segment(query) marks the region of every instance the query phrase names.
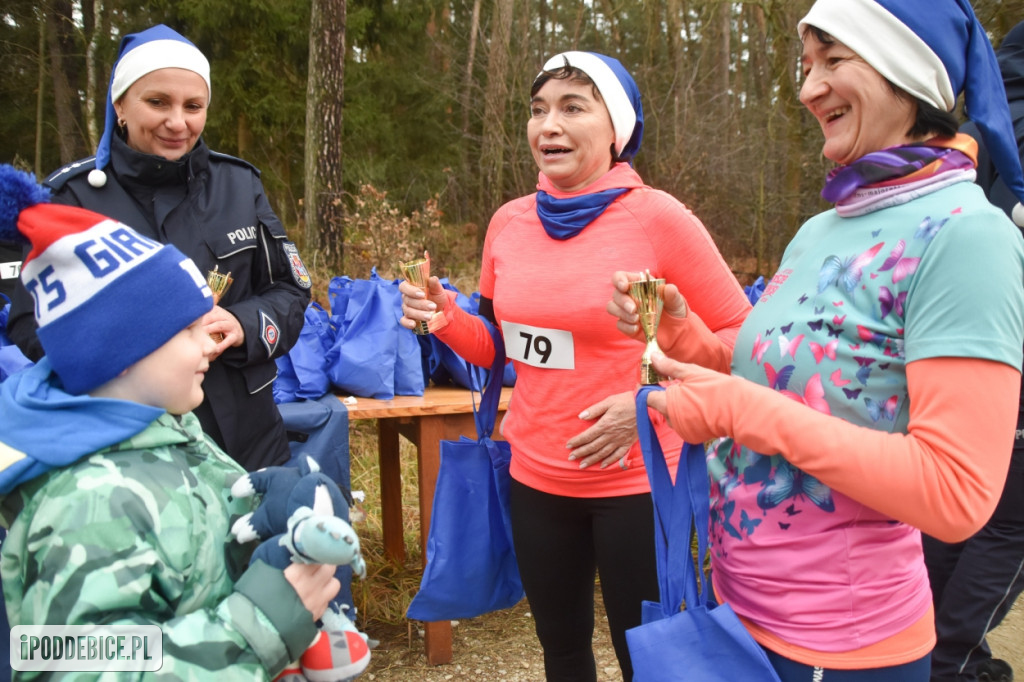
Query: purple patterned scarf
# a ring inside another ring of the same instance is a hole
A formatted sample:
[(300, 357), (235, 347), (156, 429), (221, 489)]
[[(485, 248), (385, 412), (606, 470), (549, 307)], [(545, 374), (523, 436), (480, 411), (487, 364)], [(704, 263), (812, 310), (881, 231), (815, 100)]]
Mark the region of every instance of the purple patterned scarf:
[(932, 146), (925, 144), (901, 145), (869, 153), (848, 165), (838, 167), (829, 172), (821, 196), (831, 203), (836, 204), (849, 197), (860, 188), (909, 176), (935, 164), (928, 172), (913, 176), (915, 180), (952, 170), (973, 169), (977, 163), (961, 148), (960, 140), (954, 138), (950, 146)]

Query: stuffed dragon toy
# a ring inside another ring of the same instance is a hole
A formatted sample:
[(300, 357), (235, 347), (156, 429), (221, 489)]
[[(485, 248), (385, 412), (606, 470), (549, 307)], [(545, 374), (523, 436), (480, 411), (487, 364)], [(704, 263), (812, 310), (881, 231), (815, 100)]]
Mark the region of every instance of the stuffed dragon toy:
[[(366, 569), (357, 534), (339, 514), (352, 503), (334, 481), (322, 473), (314, 460), (307, 456), (299, 458), (298, 466), (269, 467), (247, 474), (236, 481), (230, 491), (239, 498), (261, 495), (261, 501), (256, 510), (238, 519), (232, 526), (232, 534), (239, 543), (261, 540), (249, 562), (260, 560), (283, 570), (290, 563), (349, 565), (357, 576), (365, 579)], [(275, 678), (275, 682), (341, 682), (354, 679), (364, 671), (370, 660), (369, 641), (366, 635), (360, 632), (343, 611), (330, 608), (323, 616), (321, 633), (299, 660)]]

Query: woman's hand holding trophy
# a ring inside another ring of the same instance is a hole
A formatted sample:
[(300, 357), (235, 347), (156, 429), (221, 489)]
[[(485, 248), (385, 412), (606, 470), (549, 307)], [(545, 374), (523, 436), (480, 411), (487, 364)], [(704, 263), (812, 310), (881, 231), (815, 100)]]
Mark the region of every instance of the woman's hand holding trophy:
[(640, 384), (655, 384), (664, 379), (654, 368), (652, 364), (653, 353), (661, 353), (657, 343), (657, 331), (663, 308), (663, 291), (665, 284), (665, 279), (652, 277), (649, 270), (643, 272), (641, 278), (630, 282), (629, 287), (629, 292), (637, 307), (637, 314), (639, 318), (639, 325), (646, 341), (645, 349), (642, 355), (640, 367)]

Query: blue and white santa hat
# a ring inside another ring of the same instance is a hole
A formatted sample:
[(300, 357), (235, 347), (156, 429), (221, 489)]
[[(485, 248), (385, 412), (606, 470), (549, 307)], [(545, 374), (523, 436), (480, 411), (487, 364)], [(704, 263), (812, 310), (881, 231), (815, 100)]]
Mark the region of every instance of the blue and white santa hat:
[(67, 393), (80, 395), (100, 386), (157, 349), (214, 307), (212, 292), (195, 264), (176, 248), (144, 237), (128, 226), (82, 208), (48, 203), (48, 192), (37, 184), (33, 175), (0, 164), (0, 240), (28, 243), (33, 247), (21, 266), (21, 281), (34, 298), (38, 338)]
[(164, 68), (180, 68), (195, 72), (203, 78), (207, 85), (210, 99), (212, 99), (209, 62), (200, 50), (187, 39), (172, 29), (162, 24), (154, 26), (139, 33), (126, 35), (121, 41), (118, 58), (112, 70), (106, 103), (105, 128), (97, 149), (95, 159), (95, 169), (90, 172), (88, 178), (90, 185), (98, 188), (106, 185), (106, 175), (103, 170), (109, 162), (111, 140), (118, 120), (113, 104), (124, 95), (132, 84), (149, 73)]
[(630, 161), (639, 150), (643, 134), (643, 112), (639, 90), (631, 75), (617, 59), (599, 53), (575, 51), (568, 51), (553, 56), (544, 65), (539, 77), (567, 66), (581, 70), (594, 82), (610, 114), (616, 138), (615, 147), (617, 156), (624, 161)]
[[(910, 94), (944, 111), (953, 111), (958, 96), (964, 92), (966, 114), (978, 126), (997, 171), (1020, 202), (1024, 202), (1024, 178), (1004, 87), (995, 53), (984, 29), (978, 21), (968, 0), (818, 0), (799, 23), (801, 37), (808, 25), (824, 31), (851, 49), (888, 80)], [(1013, 211), (1013, 221), (1024, 228), (1024, 207), (1019, 202)]]

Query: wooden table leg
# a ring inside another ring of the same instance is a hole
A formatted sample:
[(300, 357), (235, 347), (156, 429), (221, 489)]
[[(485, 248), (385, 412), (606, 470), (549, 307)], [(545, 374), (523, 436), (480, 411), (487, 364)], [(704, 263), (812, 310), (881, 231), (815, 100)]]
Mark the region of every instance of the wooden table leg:
[[(427, 554), (426, 547), (429, 531), (432, 507), (440, 465), (439, 445), (441, 440), (445, 438), (445, 416), (423, 416), (417, 420), (416, 442), (418, 455), (418, 476), (421, 546), (423, 561), (425, 567)], [(452, 630), (450, 621), (424, 622), (424, 639), (426, 659), (429, 665), (449, 664), (452, 660)]]
[(378, 419), (378, 444), (381, 508), (383, 540), (385, 555), (393, 561), (401, 565), (405, 559), (401, 481), (401, 468), (399, 444), (399, 432), (396, 419)]

